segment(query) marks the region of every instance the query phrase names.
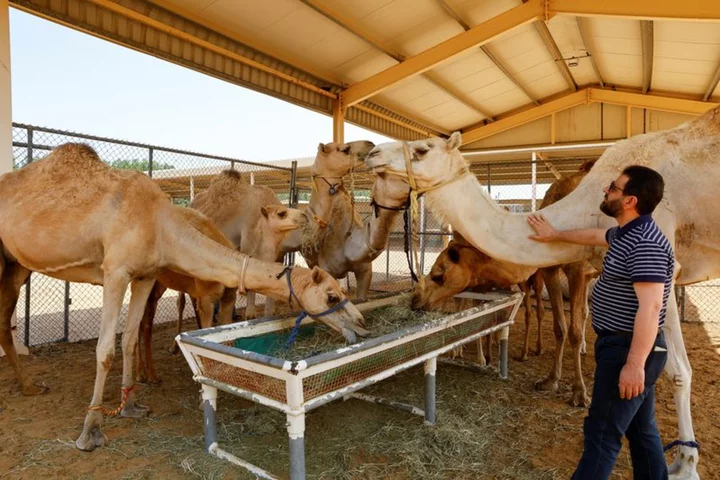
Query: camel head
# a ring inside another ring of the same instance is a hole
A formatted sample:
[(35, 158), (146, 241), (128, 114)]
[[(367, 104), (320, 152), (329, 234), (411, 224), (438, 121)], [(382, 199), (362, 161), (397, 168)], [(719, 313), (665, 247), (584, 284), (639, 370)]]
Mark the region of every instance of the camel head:
[(411, 306), (413, 310), (431, 310), (439, 308), (445, 300), (467, 289), (471, 284), (473, 277), (472, 268), (477, 268), (476, 249), (461, 242), (453, 241), (441, 252), (428, 275), (422, 278), (413, 291)]
[(273, 232), (277, 234), (284, 233), (303, 228), (308, 220), (306, 214), (301, 210), (287, 207), (283, 205), (269, 205), (261, 207), (261, 213), (268, 223)]
[[(293, 288), (303, 307), (310, 316), (322, 313), (332, 308), (344, 300), (347, 296), (340, 286), (339, 282), (326, 272), (315, 266), (312, 270), (295, 268), (291, 272)], [(367, 336), (370, 332), (366, 330), (363, 316), (357, 308), (351, 302), (347, 302), (344, 306), (332, 313), (315, 318), (343, 335), (348, 342), (353, 343), (357, 341), (356, 335)]]
[(362, 164), (367, 154), (375, 147), (374, 143), (367, 141), (354, 141), (347, 143), (335, 143), (319, 144), (317, 153), (312, 170), (313, 175), (325, 177), (342, 177)]
[(407, 143), (408, 148), (407, 152), (409, 157), (413, 176), (419, 189), (428, 188), (455, 177), (467, 168), (465, 161), (460, 153), (461, 137), (460, 132), (455, 132), (447, 140), (436, 137), (409, 142), (390, 142), (381, 144), (372, 149), (365, 159), (366, 166), (378, 173), (384, 172), (397, 175), (403, 178), (407, 177), (406, 155), (404, 145)]
[(409, 198), (410, 190), (407, 183), (403, 179), (396, 175), (387, 174), (386, 172), (377, 172), (372, 188), (372, 198), (378, 205), (396, 208), (401, 207), (407, 204)]

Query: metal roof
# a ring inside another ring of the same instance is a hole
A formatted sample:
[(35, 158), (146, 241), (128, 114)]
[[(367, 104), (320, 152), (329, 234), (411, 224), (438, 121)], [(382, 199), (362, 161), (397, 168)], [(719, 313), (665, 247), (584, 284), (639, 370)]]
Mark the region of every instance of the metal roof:
[[(632, 124), (631, 108), (697, 114), (711, 107), (720, 94), (720, 1), (608, 0), (249, 0), (62, 0), (10, 0), (15, 7), (114, 42), (332, 116), (334, 107), (345, 112), (345, 120), (395, 138), (410, 139), (462, 130), (469, 147), (486, 147), (480, 140), (566, 110), (597, 103), (628, 107), (628, 125)], [(531, 143), (520, 137), (510, 144)]]

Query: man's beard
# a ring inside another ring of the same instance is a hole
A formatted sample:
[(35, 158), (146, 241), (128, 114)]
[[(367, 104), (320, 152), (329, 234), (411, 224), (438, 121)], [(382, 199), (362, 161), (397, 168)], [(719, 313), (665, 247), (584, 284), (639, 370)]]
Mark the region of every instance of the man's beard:
[(601, 212), (613, 218), (617, 218), (622, 210), (622, 199), (610, 200), (605, 199), (601, 204), (600, 207)]

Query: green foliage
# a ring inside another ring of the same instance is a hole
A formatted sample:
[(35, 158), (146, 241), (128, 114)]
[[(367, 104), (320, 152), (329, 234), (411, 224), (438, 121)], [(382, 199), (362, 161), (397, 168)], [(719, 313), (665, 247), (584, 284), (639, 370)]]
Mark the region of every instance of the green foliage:
[[(118, 159), (113, 161), (109, 162), (112, 167), (120, 169), (138, 170), (146, 173), (149, 169), (149, 160), (141, 159)], [(161, 170), (174, 169), (175, 167), (170, 164), (158, 162), (153, 162), (153, 170)]]

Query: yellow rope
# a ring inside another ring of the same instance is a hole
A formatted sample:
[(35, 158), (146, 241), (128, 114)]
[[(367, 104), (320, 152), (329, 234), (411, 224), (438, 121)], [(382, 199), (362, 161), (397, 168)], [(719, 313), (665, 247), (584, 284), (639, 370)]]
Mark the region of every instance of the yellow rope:
[(120, 404), (117, 408), (112, 410), (108, 409), (101, 405), (90, 406), (88, 409), (91, 411), (99, 411), (104, 415), (112, 417), (117, 415), (123, 410), (126, 405), (127, 400), (131, 391), (134, 389), (134, 385), (127, 388), (121, 388), (122, 395)]

